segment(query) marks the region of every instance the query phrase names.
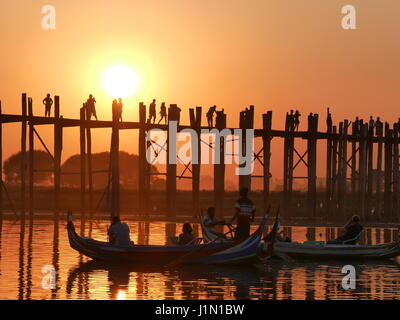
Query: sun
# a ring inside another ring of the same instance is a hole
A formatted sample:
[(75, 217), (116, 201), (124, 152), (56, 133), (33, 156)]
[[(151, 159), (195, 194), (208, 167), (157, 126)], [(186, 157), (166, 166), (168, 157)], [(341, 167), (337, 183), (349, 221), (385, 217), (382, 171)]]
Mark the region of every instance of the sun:
[(102, 79), (103, 86), (106, 91), (110, 95), (114, 98), (125, 98), (132, 95), (136, 93), (139, 87), (139, 78), (136, 72), (130, 68), (126, 66), (122, 65), (119, 65), (108, 68), (104, 73)]

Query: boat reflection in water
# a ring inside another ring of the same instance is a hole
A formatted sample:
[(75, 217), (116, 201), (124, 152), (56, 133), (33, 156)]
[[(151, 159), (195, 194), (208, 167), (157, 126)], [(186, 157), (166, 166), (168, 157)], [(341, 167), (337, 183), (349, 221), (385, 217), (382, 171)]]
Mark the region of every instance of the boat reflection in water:
[[(336, 261), (312, 262), (299, 261), (291, 263), (272, 261), (266, 265), (248, 266), (179, 266), (170, 269), (152, 266), (129, 266), (101, 263), (89, 260), (70, 248), (64, 220), (42, 220), (21, 222), (17, 221), (3, 220), (0, 224), (0, 299), (171, 299), (261, 299), (400, 299), (400, 269), (397, 260), (379, 261), (348, 261), (340, 263)], [(134, 243), (143, 244), (165, 244), (170, 236), (174, 236), (181, 230), (182, 224), (167, 224), (163, 222), (146, 223), (130, 222)], [(333, 239), (338, 233), (338, 228), (320, 228), (286, 227), (285, 232), (297, 241), (304, 241), (308, 237), (313, 237), (317, 240)], [(397, 236), (397, 229), (366, 229), (362, 242), (371, 244), (394, 241)], [(82, 232), (96, 239), (105, 240), (108, 221), (85, 222)], [(355, 265), (357, 278), (356, 289), (346, 290), (342, 288), (343, 268), (344, 264)], [(56, 271), (56, 287), (52, 289), (43, 289), (41, 283), (44, 276), (41, 271), (44, 265), (53, 265)]]
[[(261, 282), (265, 284), (272, 282), (273, 277), (262, 268), (258, 268), (254, 266), (210, 266), (205, 270), (204, 266), (187, 265), (168, 270), (163, 267), (151, 265), (145, 265), (136, 267), (100, 262), (91, 260), (71, 269), (67, 281), (67, 295), (70, 296), (81, 287), (98, 287), (97, 283), (107, 284), (107, 290), (109, 294), (109, 299), (129, 298), (144, 299), (149, 297), (166, 299), (170, 300), (177, 299), (193, 300), (202, 299), (248, 299), (252, 296), (251, 288), (257, 288)], [(152, 296), (158, 292), (165, 294), (161, 296)], [(84, 279), (88, 279), (90, 283), (85, 283)], [(157, 287), (152, 285), (158, 282)]]

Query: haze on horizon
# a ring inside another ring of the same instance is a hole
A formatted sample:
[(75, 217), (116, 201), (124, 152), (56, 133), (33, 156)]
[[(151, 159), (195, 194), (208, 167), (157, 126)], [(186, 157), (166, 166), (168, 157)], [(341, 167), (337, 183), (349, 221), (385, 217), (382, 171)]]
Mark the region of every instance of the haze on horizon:
[[(25, 92), (34, 99), (34, 114), (45, 114), (41, 101), (47, 93), (61, 95), (61, 114), (65, 117), (78, 118), (81, 105), (90, 93), (94, 94), (98, 102), (97, 109), (99, 119), (111, 119), (111, 98), (101, 86), (101, 75), (107, 68), (121, 63), (132, 68), (140, 77), (139, 91), (124, 102), (124, 120), (138, 120), (138, 102), (143, 101), (148, 105), (152, 98), (169, 103), (176, 103), (183, 109), (182, 122), (188, 123), (188, 108), (200, 105), (206, 109), (215, 104), (228, 114), (228, 125), (237, 127), (239, 111), (251, 104), (256, 106), (256, 127), (261, 127), (261, 114), (269, 109), (274, 111), (273, 128), (283, 128), (285, 112), (292, 108), (300, 110), (303, 116), (301, 128), (305, 128), (306, 116), (309, 112), (320, 113), (320, 127), (325, 128), (326, 107), (330, 107), (335, 121), (373, 115), (394, 122), (398, 117), (398, 91), (400, 64), (400, 43), (398, 39), (400, 3), (390, 0), (334, 0), (330, 1), (314, 0), (218, 0), (190, 1), (178, 0), (164, 1), (160, 0), (134, 1), (129, 0), (43, 1), (3, 0), (0, 4), (0, 38), (2, 42), (0, 53), (0, 64), (2, 72), (0, 92), (4, 113), (20, 113), (20, 94)], [(19, 125), (4, 125), (4, 159), (19, 151)], [(57, 29), (52, 32), (41, 29), (41, 8), (47, 4), (55, 5), (57, 12)], [(341, 28), (341, 8), (349, 3), (357, 8), (357, 30), (345, 30)], [(78, 141), (73, 141), (78, 129), (65, 129), (65, 138), (63, 160), (79, 151)], [(109, 130), (98, 130), (93, 137), (93, 152), (107, 151), (109, 147)], [(121, 136), (121, 149), (135, 154), (138, 148), (132, 139), (133, 133), (123, 132)], [(39, 131), (51, 147), (52, 128), (40, 127)], [(272, 170), (280, 170), (279, 155), (281, 150), (274, 147)]]

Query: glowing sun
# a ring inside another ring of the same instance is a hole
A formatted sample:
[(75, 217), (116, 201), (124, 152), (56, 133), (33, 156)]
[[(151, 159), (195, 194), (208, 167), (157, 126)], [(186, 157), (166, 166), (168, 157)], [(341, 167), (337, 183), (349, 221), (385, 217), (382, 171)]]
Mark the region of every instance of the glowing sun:
[(111, 67), (104, 72), (102, 79), (104, 89), (114, 98), (125, 98), (132, 95), (138, 91), (139, 85), (139, 78), (135, 71), (126, 66), (120, 65)]

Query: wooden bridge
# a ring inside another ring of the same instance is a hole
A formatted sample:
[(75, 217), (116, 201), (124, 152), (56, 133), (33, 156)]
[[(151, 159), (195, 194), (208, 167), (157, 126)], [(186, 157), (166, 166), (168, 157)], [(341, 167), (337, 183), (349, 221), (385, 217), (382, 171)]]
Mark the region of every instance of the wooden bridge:
[[(264, 209), (269, 206), (270, 183), (271, 139), (283, 139), (284, 168), (283, 173), (283, 191), (282, 195), (283, 215), (289, 217), (293, 209), (293, 180), (298, 179), (307, 179), (307, 210), (310, 217), (317, 217), (318, 203), (323, 204), (325, 213), (328, 219), (347, 219), (351, 214), (358, 213), (365, 219), (373, 218), (384, 221), (399, 221), (400, 190), (399, 167), (399, 124), (379, 123), (372, 125), (361, 120), (354, 122), (345, 120), (336, 125), (328, 120), (324, 131), (318, 131), (318, 115), (309, 115), (308, 120), (308, 131), (296, 131), (293, 125), (293, 114), (286, 114), (285, 130), (272, 130), (272, 110), (263, 114), (263, 128), (254, 128), (254, 106), (251, 106), (241, 113), (238, 128), (227, 128), (227, 116), (222, 110), (222, 116), (218, 117), (214, 128), (221, 130), (254, 129), (255, 138), (262, 140), (262, 148), (254, 151), (254, 161), (261, 165), (263, 169), (261, 175), (239, 176), (239, 187), (251, 187), (251, 180), (258, 178), (263, 179), (263, 193)], [(168, 124), (152, 124), (146, 121), (146, 106), (141, 102), (139, 106), (139, 122), (120, 122), (114, 114), (112, 121), (103, 121), (91, 120), (85, 109), (80, 109), (80, 119), (70, 119), (62, 117), (60, 113), (60, 99), (56, 95), (54, 106), (54, 117), (40, 117), (33, 114), (32, 99), (23, 94), (21, 115), (3, 114), (0, 107), (0, 160), (2, 164), (2, 125), (8, 123), (21, 123), (21, 165), (20, 204), (19, 209), (23, 218), (27, 210), (32, 218), (34, 207), (33, 198), (34, 152), (34, 137), (36, 136), (53, 160), (54, 190), (54, 212), (59, 213), (59, 205), (61, 181), (61, 157), (63, 146), (63, 128), (72, 127), (80, 127), (80, 193), (82, 218), (88, 212), (92, 215), (94, 210), (93, 197), (92, 143), (91, 130), (97, 128), (112, 128), (110, 155), (110, 174), (112, 214), (119, 215), (120, 184), (119, 179), (119, 130), (138, 130), (139, 170), (138, 188), (139, 194), (139, 211), (142, 216), (148, 215), (150, 203), (150, 185), (151, 167), (146, 158), (146, 152), (153, 142), (146, 140), (146, 135), (149, 130), (156, 128), (167, 131)], [(177, 164), (167, 162), (164, 173), (158, 173), (166, 176), (166, 215), (173, 218), (176, 210), (177, 179), (184, 175), (177, 175)], [(225, 172), (225, 164), (222, 160), (220, 164), (214, 164), (214, 203), (218, 216), (224, 212)], [(192, 194), (193, 212), (195, 216), (199, 209), (200, 182), (201, 164), (184, 164), (185, 171), (191, 174), (184, 177), (192, 180)], [(198, 132), (198, 150), (201, 151), (201, 129), (211, 129), (202, 125), (202, 108), (189, 109), (190, 125), (179, 124), (178, 131), (190, 128)], [(323, 199), (317, 199), (317, 155), (326, 151), (326, 186)], [(52, 125), (54, 129), (54, 147), (52, 153), (34, 127), (40, 125)], [(1, 165), (0, 216), (3, 211), (3, 193), (6, 189), (2, 176)], [(307, 147), (305, 152), (299, 152), (296, 148), (297, 139), (305, 140)], [(307, 176), (296, 176), (296, 169), (303, 163), (307, 169)], [(221, 159), (224, 159), (225, 142), (222, 136), (219, 144)], [(327, 150), (317, 150), (318, 140), (326, 140)], [(246, 140), (244, 133), (241, 138), (242, 150), (245, 151)], [(84, 196), (87, 192), (89, 196), (88, 204)], [(170, 147), (168, 138), (165, 151)]]

